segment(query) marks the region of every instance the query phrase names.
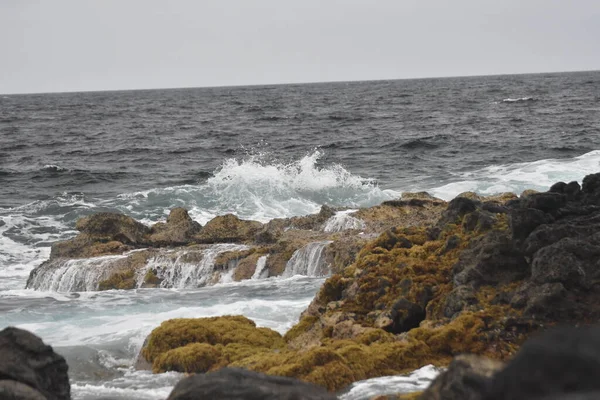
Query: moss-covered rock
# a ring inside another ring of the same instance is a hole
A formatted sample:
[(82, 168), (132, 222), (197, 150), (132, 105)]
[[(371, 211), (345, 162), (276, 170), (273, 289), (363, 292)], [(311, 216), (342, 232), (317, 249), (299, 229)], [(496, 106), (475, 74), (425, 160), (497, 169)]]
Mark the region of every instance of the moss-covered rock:
[(251, 241), (264, 224), (256, 221), (242, 220), (232, 214), (227, 214), (222, 216), (218, 216), (209, 221), (195, 237), (196, 242), (201, 243), (230, 243)]

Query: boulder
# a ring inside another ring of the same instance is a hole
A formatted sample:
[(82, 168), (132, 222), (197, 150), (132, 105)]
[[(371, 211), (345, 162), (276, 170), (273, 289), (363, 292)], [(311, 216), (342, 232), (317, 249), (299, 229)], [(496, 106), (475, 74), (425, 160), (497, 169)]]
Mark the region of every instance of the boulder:
[(101, 239), (120, 242), (129, 245), (137, 245), (145, 243), (144, 236), (150, 233), (150, 229), (145, 225), (128, 216), (122, 214), (105, 212), (94, 214), (79, 219), (76, 224), (76, 229), (85, 234), (97, 239)]
[(173, 208), (167, 219), (166, 223), (156, 223), (151, 229), (149, 240), (154, 246), (170, 246), (185, 245), (194, 242), (194, 235), (198, 234), (202, 227), (199, 223), (193, 220), (189, 215), (187, 210), (183, 208)]
[(421, 400), (480, 400), (486, 385), (491, 376), (502, 368), (504, 364), (501, 362), (478, 356), (469, 354), (465, 354), (454, 357), (447, 370), (439, 375), (422, 394), (418, 399)]
[(532, 194), (528, 196), (521, 201), (523, 207), (537, 209), (547, 213), (553, 213), (562, 207), (566, 205), (567, 198), (564, 194), (560, 193), (548, 192), (538, 193)]
[(202, 399), (239, 400), (334, 400), (338, 397), (328, 392), (323, 388), (291, 378), (272, 376), (240, 369), (230, 368), (225, 368), (216, 372), (205, 374), (196, 374), (183, 379), (174, 388), (167, 400), (191, 400)]
[(255, 236), (264, 225), (258, 221), (242, 220), (232, 214), (227, 214), (222, 216), (218, 216), (209, 221), (194, 238), (198, 243), (226, 243), (245, 242), (253, 240)]
[(12, 327), (0, 331), (0, 399), (29, 399), (66, 400), (70, 399), (70, 386), (68, 376), (68, 367), (64, 358), (53, 351), (52, 347), (44, 344), (40, 338), (27, 331)]
[(509, 227), (511, 228), (512, 236), (515, 240), (522, 240), (526, 238), (539, 226), (543, 224), (551, 223), (554, 219), (549, 215), (540, 210), (528, 208), (518, 208), (510, 211)]
[(579, 288), (590, 289), (592, 285), (600, 278), (600, 246), (592, 244), (584, 240), (566, 237), (551, 245), (545, 247), (536, 252), (531, 264), (531, 277), (532, 281), (539, 284), (559, 282), (569, 289), (575, 289)]
[(494, 375), (491, 381), (487, 386), (483, 400), (536, 399), (544, 399), (548, 398), (563, 399), (562, 395), (576, 396), (567, 398), (573, 399), (578, 398), (576, 394), (586, 395), (591, 392), (600, 391), (600, 326), (581, 328), (568, 328), (554, 329), (527, 341), (516, 355), (506, 366), (503, 370)]

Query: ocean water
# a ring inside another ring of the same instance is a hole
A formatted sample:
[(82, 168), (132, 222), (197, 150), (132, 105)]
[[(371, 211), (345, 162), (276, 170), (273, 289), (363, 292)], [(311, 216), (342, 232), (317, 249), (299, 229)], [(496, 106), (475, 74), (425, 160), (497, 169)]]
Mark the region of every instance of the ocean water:
[[(600, 72), (221, 88), (0, 96), (0, 329), (13, 324), (35, 332), (68, 359), (75, 399), (95, 399), (104, 396), (126, 399), (163, 399), (181, 376), (174, 373), (155, 375), (131, 369), (146, 334), (168, 318), (242, 314), (283, 333), (292, 326), (317, 291), (324, 278), (297, 275), (285, 278), (254, 279), (240, 283), (226, 283), (199, 289), (142, 289), (131, 291), (86, 292), (35, 291), (23, 289), (30, 271), (48, 257), (51, 242), (75, 236), (74, 223), (81, 216), (100, 211), (120, 211), (148, 223), (164, 220), (170, 208), (183, 205), (201, 223), (228, 212), (265, 222), (273, 218), (315, 213), (322, 204), (359, 208), (399, 197), (403, 191), (425, 190), (446, 200), (465, 190), (488, 194), (532, 188), (544, 190), (557, 181), (581, 180), (586, 174), (600, 172)], [(426, 385), (437, 371), (428, 366), (407, 377), (393, 377), (359, 383), (341, 398), (360, 399), (391, 390), (410, 391)]]

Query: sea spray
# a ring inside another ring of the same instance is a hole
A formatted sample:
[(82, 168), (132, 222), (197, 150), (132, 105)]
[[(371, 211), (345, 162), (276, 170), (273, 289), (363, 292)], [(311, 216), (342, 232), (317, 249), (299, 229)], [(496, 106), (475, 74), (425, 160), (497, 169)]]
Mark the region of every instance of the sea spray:
[(398, 197), (400, 193), (379, 188), (375, 181), (353, 174), (339, 164), (333, 164), (321, 167), (317, 165), (324, 154), (321, 150), (316, 150), (292, 162), (283, 162), (273, 161), (267, 154), (252, 155), (240, 160), (233, 158), (225, 160), (204, 183), (197, 185), (185, 185), (154, 189), (121, 195), (111, 203), (111, 207), (122, 208), (126, 204), (128, 214), (141, 219), (145, 218), (156, 219), (163, 218), (170, 208), (184, 204), (188, 207), (193, 218), (203, 224), (218, 215), (232, 213), (243, 219), (249, 219), (266, 222), (274, 218), (285, 218), (316, 213), (324, 203), (333, 206), (368, 207)]
[(331, 241), (320, 241), (310, 243), (303, 247), (295, 251), (290, 259), (287, 263), (284, 271), (282, 277), (286, 278), (296, 275), (310, 276), (312, 277), (325, 276), (329, 274), (329, 267), (326, 262), (323, 252), (326, 246), (333, 242)]

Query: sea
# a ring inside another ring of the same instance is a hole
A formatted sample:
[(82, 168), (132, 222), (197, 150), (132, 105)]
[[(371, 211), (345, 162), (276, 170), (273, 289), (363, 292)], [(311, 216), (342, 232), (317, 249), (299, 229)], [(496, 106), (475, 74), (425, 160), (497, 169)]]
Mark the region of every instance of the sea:
[[(219, 214), (234, 213), (242, 218), (263, 221), (318, 212), (322, 204), (341, 207), (369, 207), (411, 191), (426, 191), (447, 201), (462, 192), (472, 191), (485, 195), (529, 189), (546, 190), (556, 181), (580, 181), (587, 174), (600, 172), (600, 72), (589, 72), (237, 87), (14, 95), (0, 95), (0, 329), (11, 325), (33, 331), (68, 360), (73, 399), (164, 399), (182, 375), (177, 373), (156, 374), (132, 369), (146, 334), (166, 319), (241, 314), (282, 333), (294, 325), (323, 282), (324, 277), (300, 276), (249, 280), (200, 288), (116, 290), (101, 292), (45, 292), (24, 289), (30, 271), (48, 258), (52, 242), (74, 237), (76, 219), (100, 211), (122, 212), (149, 224), (165, 219), (172, 207), (184, 207), (202, 225)], [(407, 376), (384, 377), (361, 382), (340, 394), (340, 399), (357, 400), (384, 393), (413, 391), (426, 386), (439, 370), (427, 365)]]

